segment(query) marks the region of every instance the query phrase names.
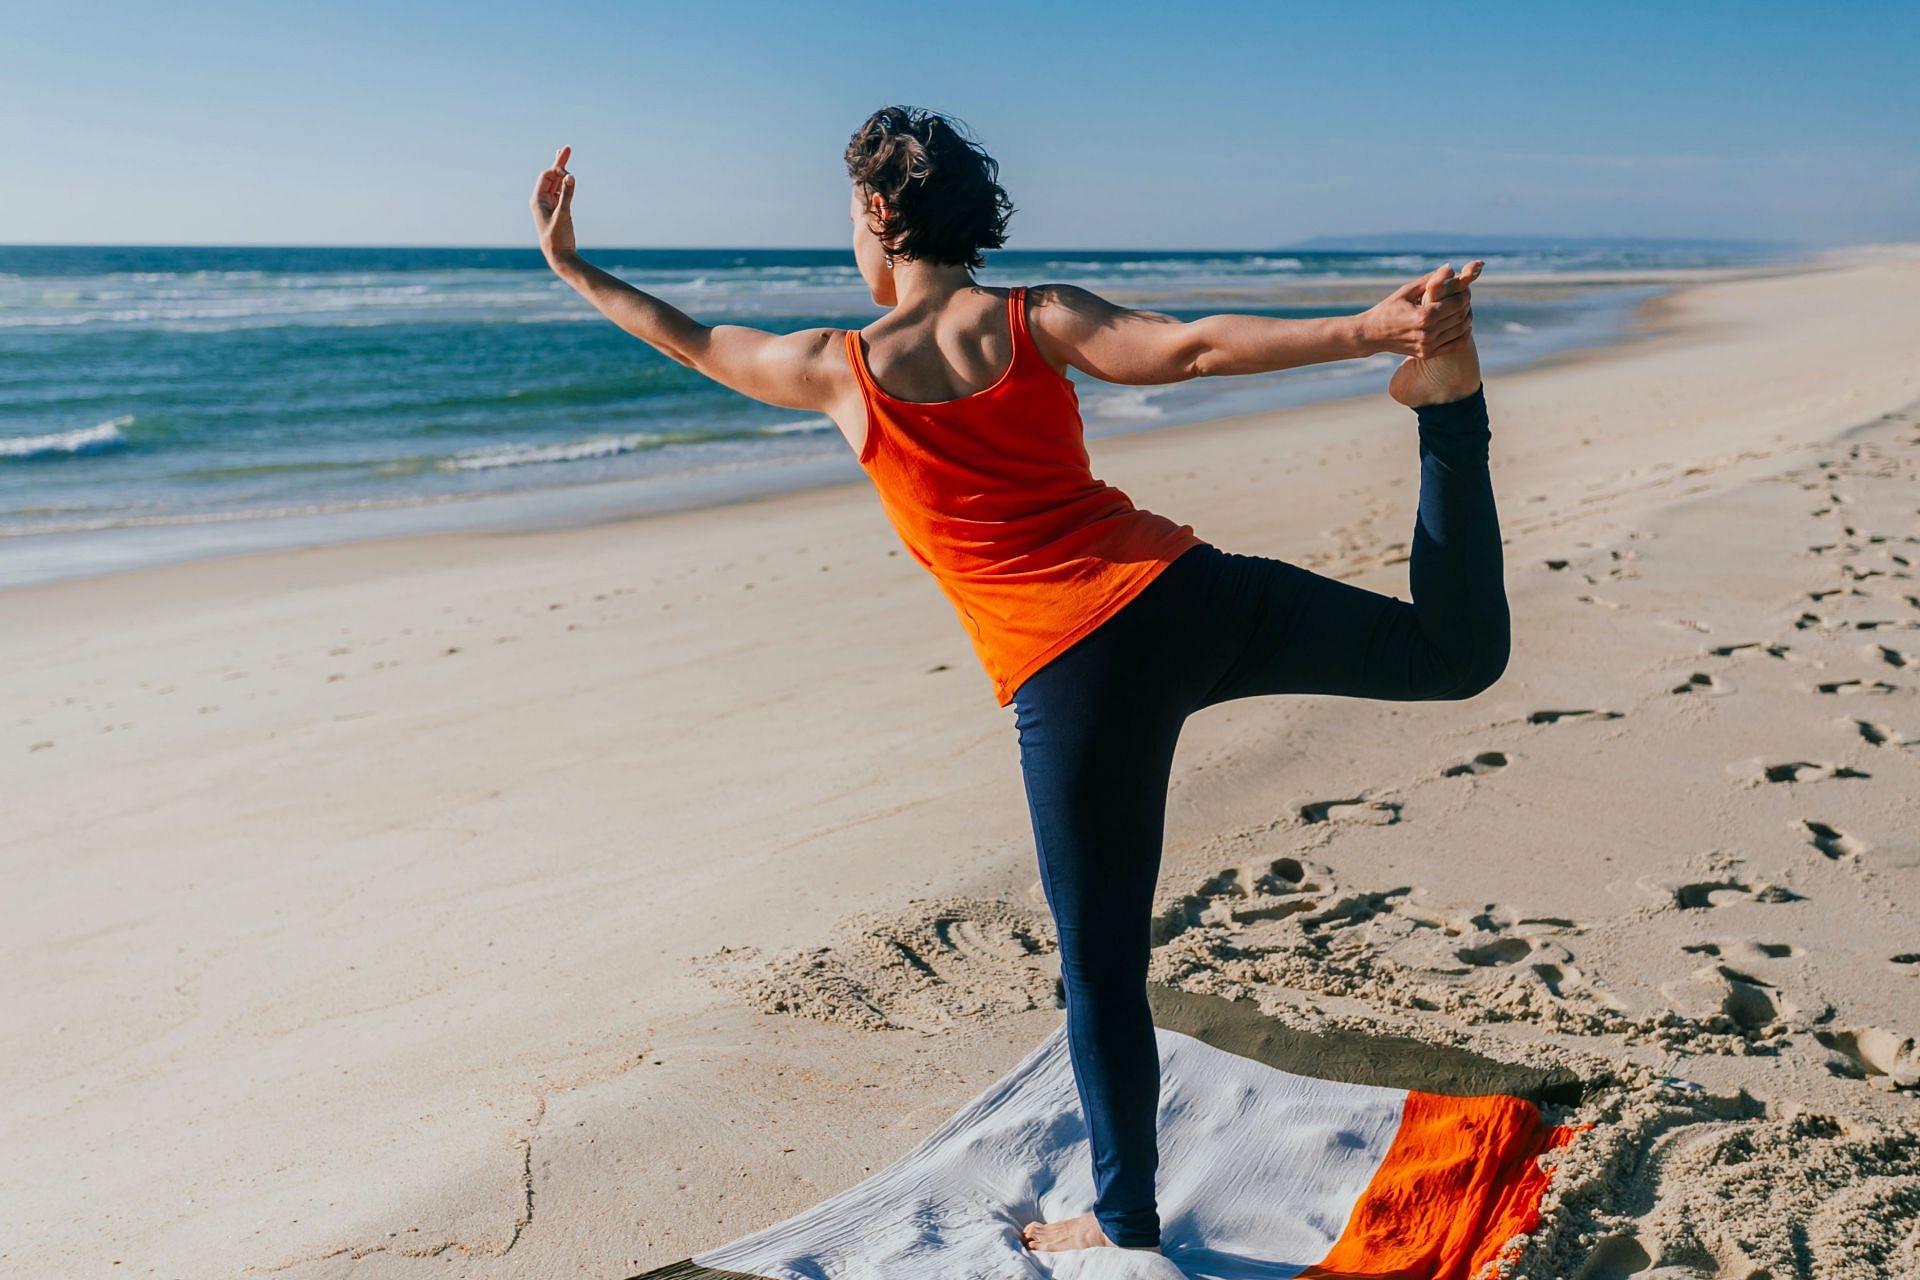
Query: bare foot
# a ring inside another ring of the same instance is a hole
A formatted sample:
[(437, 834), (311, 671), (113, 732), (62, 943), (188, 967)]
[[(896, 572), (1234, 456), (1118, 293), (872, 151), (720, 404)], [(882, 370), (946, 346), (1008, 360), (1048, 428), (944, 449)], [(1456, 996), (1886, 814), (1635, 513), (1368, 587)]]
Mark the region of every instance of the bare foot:
[[(1389, 389), (1392, 398), (1409, 407), (1446, 403), (1471, 395), (1481, 384), (1481, 373), (1470, 321), (1465, 332), (1439, 349), (1435, 354), (1424, 358), (1410, 357), (1403, 362), (1391, 379)], [(1428, 279), (1423, 302), (1430, 305), (1451, 294), (1466, 290), (1479, 275), (1485, 262), (1477, 260), (1469, 264), (1466, 272), (1456, 277), (1449, 264), (1435, 271)]]
[[(1022, 1229), (1022, 1240), (1031, 1251), (1060, 1251), (1099, 1247), (1115, 1247), (1105, 1235), (1093, 1214), (1089, 1213), (1054, 1223), (1030, 1223)], [(1139, 1250), (1160, 1253), (1158, 1246)]]

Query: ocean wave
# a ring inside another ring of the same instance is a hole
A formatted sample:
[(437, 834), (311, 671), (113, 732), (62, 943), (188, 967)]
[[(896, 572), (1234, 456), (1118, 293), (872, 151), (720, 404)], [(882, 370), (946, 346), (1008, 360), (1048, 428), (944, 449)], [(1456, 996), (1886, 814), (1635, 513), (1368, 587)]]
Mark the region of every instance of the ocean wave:
[(435, 466), (439, 470), (468, 471), (532, 465), (560, 464), (594, 460), (676, 444), (714, 443), (722, 440), (816, 432), (833, 427), (826, 418), (812, 418), (725, 432), (663, 431), (638, 432), (551, 444), (515, 443), (468, 451), (440, 460)]
[(341, 500), (215, 511), (201, 511), (143, 515), (112, 515), (90, 519), (37, 523), (0, 523), (0, 538), (98, 532), (113, 529), (207, 525), (282, 518), (419, 507), (475, 500), (485, 494), (443, 494), (439, 495), (412, 495), (398, 498)]
[(1088, 408), (1092, 416), (1098, 420), (1120, 422), (1143, 422), (1156, 420), (1165, 416), (1165, 408), (1150, 402), (1155, 396), (1165, 393), (1159, 388), (1134, 387), (1116, 391), (1103, 391), (1091, 397)]
[(484, 470), (507, 467), (575, 462), (603, 458), (676, 443), (692, 442), (712, 437), (693, 433), (641, 432), (549, 445), (511, 444), (458, 454), (436, 463), (438, 469), (455, 471)]
[(28, 459), (51, 456), (93, 454), (124, 447), (127, 442), (121, 430), (135, 421), (133, 415), (125, 415), (89, 427), (35, 436), (0, 438), (0, 459)]

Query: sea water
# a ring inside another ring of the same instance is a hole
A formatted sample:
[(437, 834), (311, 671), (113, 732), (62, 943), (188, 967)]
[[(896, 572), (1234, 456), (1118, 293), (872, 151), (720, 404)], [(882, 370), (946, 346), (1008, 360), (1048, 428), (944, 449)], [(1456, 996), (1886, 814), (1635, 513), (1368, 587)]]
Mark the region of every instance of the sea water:
[[(849, 450), (826, 418), (757, 404), (656, 353), (601, 318), (526, 249), (0, 247), (0, 586), (204, 554), (408, 531), (574, 522), (859, 476)], [(1487, 256), (1490, 278), (1566, 276), (1569, 285), (1476, 298), (1476, 326), (1486, 363), (1496, 370), (1619, 336), (1637, 303), (1656, 291), (1648, 270), (1752, 262), (1757, 252), (1732, 246), (1588, 245), (1518, 251), (997, 252), (980, 278), (987, 284), (1066, 281), (1184, 318), (1221, 310), (1287, 317), (1347, 313), (1442, 260)], [(786, 330), (860, 327), (878, 315), (846, 250), (590, 250), (594, 262), (701, 318)], [(1140, 389), (1076, 378), (1090, 437), (1376, 390), (1395, 361), (1383, 357), (1291, 372)]]

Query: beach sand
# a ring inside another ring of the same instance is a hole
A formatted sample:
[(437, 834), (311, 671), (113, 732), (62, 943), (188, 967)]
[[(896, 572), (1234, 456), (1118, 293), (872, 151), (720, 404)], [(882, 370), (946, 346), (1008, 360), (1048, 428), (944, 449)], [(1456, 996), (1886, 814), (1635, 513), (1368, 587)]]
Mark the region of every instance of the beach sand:
[[(1013, 729), (934, 583), (901, 550), (867, 487), (853, 485), (567, 531), (423, 536), (203, 561), (0, 592), (4, 905), (4, 1270), (24, 1276), (621, 1276), (687, 1256), (809, 1205), (894, 1160), (1059, 1022)], [(1567, 1061), (1596, 1082), (1517, 1275), (1911, 1276), (1920, 1260), (1920, 588), (1920, 248), (1837, 254), (1802, 272), (1688, 283), (1648, 311), (1654, 335), (1489, 382), (1515, 648), (1505, 679), (1464, 704), (1273, 698), (1213, 707), (1188, 723), (1172, 783), (1155, 976), (1313, 1025), (1379, 1026), (1514, 1059)], [(1417, 478), (1412, 414), (1380, 397), (1099, 441), (1096, 472), (1230, 551), (1277, 556), (1402, 597)]]

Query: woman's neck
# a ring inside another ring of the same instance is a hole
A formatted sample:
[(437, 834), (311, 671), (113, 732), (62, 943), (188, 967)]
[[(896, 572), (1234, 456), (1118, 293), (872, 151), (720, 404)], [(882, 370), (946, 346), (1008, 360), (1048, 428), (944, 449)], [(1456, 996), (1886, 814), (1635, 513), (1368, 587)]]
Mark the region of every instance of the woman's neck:
[(956, 293), (976, 286), (969, 268), (963, 265), (899, 260), (893, 269), (896, 300), (894, 310), (907, 312), (937, 310)]

